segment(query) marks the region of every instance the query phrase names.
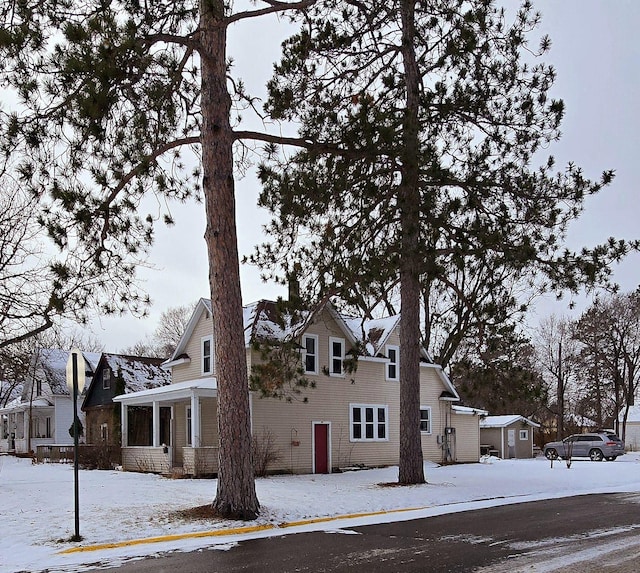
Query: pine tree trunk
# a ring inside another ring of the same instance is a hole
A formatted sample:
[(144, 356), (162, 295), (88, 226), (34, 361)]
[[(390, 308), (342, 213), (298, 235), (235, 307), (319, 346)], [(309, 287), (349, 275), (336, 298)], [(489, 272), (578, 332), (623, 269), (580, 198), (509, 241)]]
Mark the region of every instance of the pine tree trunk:
[(218, 386), (219, 462), (217, 494), (213, 504), (219, 515), (230, 518), (254, 519), (259, 513), (251, 456), (251, 443), (249, 394), (244, 339), (243, 320), (236, 227), (233, 167), (233, 135), (230, 124), (231, 100), (227, 89), (226, 70), (226, 29), (224, 21), (224, 2), (220, 0), (201, 0), (201, 27), (202, 109), (202, 155), (203, 185), (207, 218), (205, 236), (209, 257), (209, 272), (215, 340), (216, 375)]
[(399, 192), (399, 201), (402, 235), (402, 248), (400, 266), (401, 298), (400, 347), (400, 428), (399, 484), (412, 484), (425, 483), (420, 430), (420, 284), (418, 271), (420, 206), (419, 171), (418, 159), (419, 155), (418, 119), (419, 101), (418, 83), (419, 78), (413, 43), (415, 35), (414, 21), (415, 7), (413, 0), (402, 0), (400, 4), (402, 24), (402, 51), (407, 92), (407, 103), (403, 121), (402, 179)]

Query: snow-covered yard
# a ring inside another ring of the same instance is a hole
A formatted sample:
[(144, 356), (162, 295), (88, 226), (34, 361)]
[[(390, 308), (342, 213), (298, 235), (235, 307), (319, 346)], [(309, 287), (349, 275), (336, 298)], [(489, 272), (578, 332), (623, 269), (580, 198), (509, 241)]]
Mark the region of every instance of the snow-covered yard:
[[(190, 549), (217, 544), (223, 549), (241, 538), (292, 533), (299, 530), (330, 529), (461, 511), (468, 509), (578, 494), (608, 492), (640, 492), (640, 453), (630, 453), (613, 462), (574, 461), (569, 470), (562, 461), (551, 463), (543, 458), (527, 460), (486, 460), (482, 463), (439, 467), (432, 464), (424, 464), (428, 484), (403, 488), (380, 485), (397, 480), (397, 467), (328, 475), (276, 476), (256, 480), (256, 485), (263, 512), (257, 521), (251, 524), (223, 521), (185, 521), (172, 512), (209, 503), (215, 495), (216, 480), (169, 479), (154, 475), (111, 471), (80, 471), (80, 532), (83, 540), (80, 544), (68, 541), (74, 531), (74, 491), (72, 466), (56, 464), (32, 465), (30, 460), (0, 455), (0, 572), (33, 571), (81, 571), (84, 564), (116, 564), (125, 559), (176, 549)], [(249, 525), (266, 526), (259, 531), (196, 538), (177, 535), (203, 531), (227, 530)], [(65, 549), (116, 542), (118, 547), (62, 554)], [(122, 541), (170, 535), (175, 538), (163, 542), (120, 545)], [(328, 521), (314, 518), (370, 514)], [(305, 523), (284, 528), (284, 524), (301, 521)], [(409, 508), (416, 511), (394, 511)]]

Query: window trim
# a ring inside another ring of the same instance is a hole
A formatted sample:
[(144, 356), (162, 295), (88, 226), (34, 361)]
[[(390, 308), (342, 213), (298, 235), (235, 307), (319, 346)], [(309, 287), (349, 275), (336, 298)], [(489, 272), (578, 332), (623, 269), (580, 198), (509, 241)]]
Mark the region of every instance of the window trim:
[(519, 432), (519, 440), (524, 441), (528, 441), (529, 439), (529, 430), (527, 429), (520, 429)]
[[(371, 404), (349, 403), (349, 434), (350, 442), (365, 442), (369, 443), (378, 442), (389, 442), (389, 406), (386, 404)], [(374, 438), (366, 438), (366, 409), (373, 408), (373, 421), (372, 419)], [(378, 433), (380, 422), (378, 418), (380, 410), (384, 411), (384, 438), (380, 438)], [(361, 437), (358, 438), (354, 437), (354, 428), (355, 424), (359, 424), (361, 429)], [(360, 422), (355, 422), (353, 414), (355, 409), (360, 409)]]
[[(201, 358), (200, 362), (201, 364), (201, 375), (213, 375), (214, 371), (214, 343), (212, 334), (201, 338), (200, 348)], [(209, 342), (209, 368), (208, 371), (205, 367), (205, 343)]]
[[(399, 381), (399, 345), (386, 345), (385, 350), (387, 361), (385, 367), (385, 379), (388, 381)], [(389, 355), (391, 350), (395, 352), (395, 360), (392, 362)], [(395, 376), (392, 377), (390, 374), (391, 367), (395, 367)]]
[[(346, 347), (345, 339), (337, 337), (329, 336), (329, 375), (333, 377), (344, 377), (345, 375), (344, 366)], [(334, 359), (340, 359), (341, 365), (341, 369), (340, 373), (333, 372)], [(333, 347), (335, 343), (340, 343), (341, 347), (341, 355), (339, 356), (334, 355), (333, 351)]]
[[(426, 435), (431, 435), (432, 433), (433, 422), (432, 415), (432, 406), (420, 405), (420, 433)], [(428, 411), (428, 415), (429, 429), (427, 430), (422, 430), (422, 411)]]
[[(319, 370), (319, 336), (314, 334), (304, 334), (302, 337), (302, 357), (303, 367), (305, 374), (310, 374), (317, 375)], [(308, 354), (307, 350), (306, 339), (310, 339), (314, 341), (314, 348), (315, 352), (312, 354)], [(314, 356), (314, 370), (307, 370), (307, 364), (306, 360), (307, 356)]]

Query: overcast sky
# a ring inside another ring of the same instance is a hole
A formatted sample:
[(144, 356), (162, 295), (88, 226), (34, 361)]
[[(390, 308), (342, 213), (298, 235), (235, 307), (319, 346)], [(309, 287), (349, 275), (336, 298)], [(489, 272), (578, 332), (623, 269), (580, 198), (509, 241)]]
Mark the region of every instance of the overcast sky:
[[(532, 0), (543, 16), (540, 32), (551, 36), (552, 46), (544, 61), (556, 67), (558, 77), (552, 95), (565, 100), (566, 116), (562, 126), (563, 138), (548, 151), (556, 157), (559, 168), (571, 160), (582, 167), (588, 177), (597, 178), (603, 170), (613, 169), (617, 172), (613, 184), (598, 195), (587, 200), (585, 212), (571, 227), (568, 246), (575, 249), (600, 243), (611, 237), (631, 239), (640, 237), (638, 218), (640, 211), (638, 185), (640, 170), (638, 158), (640, 131), (638, 108), (640, 84), (640, 43), (636, 41), (637, 27), (640, 22), (640, 3), (636, 0), (618, 0), (611, 2), (592, 0)], [(171, 205), (176, 225), (168, 229), (159, 227), (149, 262), (155, 266), (154, 270), (142, 269), (140, 275), (153, 303), (149, 317), (143, 320), (126, 317), (103, 319), (94, 323), (93, 331), (109, 351), (117, 351), (142, 339), (154, 331), (160, 313), (168, 307), (187, 304), (208, 296), (207, 259), (204, 238), (204, 209), (201, 204)], [(279, 55), (279, 39), (286, 34), (286, 26), (273, 18), (243, 24), (230, 34), (230, 56), (235, 59), (237, 71), (254, 93), (258, 93), (271, 72), (271, 65)], [(267, 222), (267, 215), (256, 208), (258, 185), (252, 174), (237, 182), (236, 191), (239, 246), (241, 255), (250, 253), (254, 245), (261, 241), (261, 226)], [(286, 294), (281, 287), (261, 283), (257, 269), (245, 267), (240, 269), (244, 304), (263, 298), (272, 298)], [(634, 255), (615, 269), (614, 277), (624, 291), (635, 289), (639, 283), (640, 256)], [(550, 299), (537, 306), (537, 316), (542, 317), (552, 312), (569, 314), (566, 299), (558, 305)], [(578, 311), (585, 306), (579, 299)], [(264, 33), (267, 26), (272, 34)]]

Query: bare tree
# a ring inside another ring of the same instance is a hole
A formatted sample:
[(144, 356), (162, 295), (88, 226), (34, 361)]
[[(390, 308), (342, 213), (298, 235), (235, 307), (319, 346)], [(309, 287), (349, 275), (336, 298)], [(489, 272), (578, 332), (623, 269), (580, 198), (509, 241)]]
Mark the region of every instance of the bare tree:
[(108, 311), (107, 307), (100, 307), (99, 300), (103, 297), (109, 299), (123, 285), (116, 276), (106, 280), (100, 272), (84, 270), (85, 263), (79, 251), (71, 245), (62, 252), (55, 246), (43, 224), (42, 218), (45, 208), (39, 195), (18, 185), (6, 172), (0, 180), (0, 349), (12, 347), (16, 344), (43, 333), (56, 325), (60, 326), (65, 320), (83, 324), (92, 312)]
[(192, 314), (195, 304), (171, 307), (161, 313), (157, 326), (153, 334), (145, 339), (137, 342), (133, 345), (121, 350), (121, 353), (136, 356), (144, 356), (162, 358), (168, 358), (173, 353), (186, 329), (189, 320)]
[(596, 412), (600, 412), (599, 423), (611, 420), (618, 425), (621, 410), (623, 415), (622, 432), (619, 425), (616, 429), (624, 436), (624, 427), (629, 407), (634, 404), (640, 378), (640, 291), (622, 294), (614, 294), (599, 298), (587, 309), (576, 323), (574, 336), (582, 346), (581, 355), (585, 380), (590, 380), (589, 402), (595, 405)]
[(564, 437), (567, 414), (569, 410), (567, 402), (569, 384), (573, 377), (575, 358), (578, 352), (579, 345), (572, 337), (571, 323), (568, 318), (552, 315), (541, 321), (535, 334), (534, 342), (543, 376), (548, 386), (550, 395), (555, 397), (555, 402), (550, 404), (550, 408), (556, 419), (556, 428), (557, 440)]

